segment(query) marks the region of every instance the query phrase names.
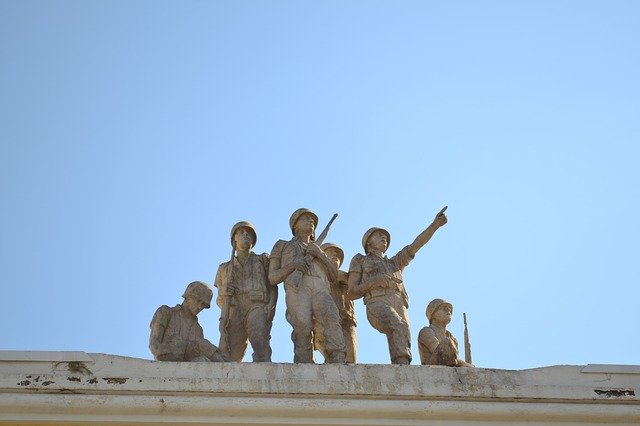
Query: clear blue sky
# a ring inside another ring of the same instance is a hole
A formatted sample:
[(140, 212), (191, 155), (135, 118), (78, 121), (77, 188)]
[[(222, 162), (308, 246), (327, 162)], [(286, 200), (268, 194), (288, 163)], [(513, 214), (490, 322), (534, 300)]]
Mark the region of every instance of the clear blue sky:
[[(484, 367), (518, 369), (550, 365), (600, 363), (639, 364), (640, 109), (640, 1), (407, 1), (401, 2), (201, 1), (20, 1), (0, 0), (0, 272), (1, 276), (0, 349), (39, 350), (79, 350), (151, 358), (148, 348), (149, 321), (158, 305), (180, 303), (183, 289), (192, 279), (212, 282), (218, 265), (230, 257), (229, 230), (237, 220), (252, 220), (258, 231), (257, 252), (269, 252), (277, 239), (289, 239), (288, 217), (295, 208), (306, 206), (319, 213), (322, 227), (334, 212), (340, 213), (327, 239), (343, 246), (348, 259), (360, 251), (362, 233), (371, 226), (385, 226), (393, 236), (388, 254), (394, 254), (425, 228), (445, 204), (449, 221), (405, 270), (415, 365), (419, 360), (416, 340), (419, 329), (427, 324), (424, 306), (437, 296), (455, 304), (451, 331), (462, 341), (462, 311), (468, 315), (475, 364)], [(389, 363), (385, 337), (369, 326), (361, 299), (357, 303), (360, 363)], [(271, 341), (274, 361), (291, 362), (293, 354), (282, 289)], [(219, 310), (215, 307), (199, 315), (207, 337), (217, 344)]]

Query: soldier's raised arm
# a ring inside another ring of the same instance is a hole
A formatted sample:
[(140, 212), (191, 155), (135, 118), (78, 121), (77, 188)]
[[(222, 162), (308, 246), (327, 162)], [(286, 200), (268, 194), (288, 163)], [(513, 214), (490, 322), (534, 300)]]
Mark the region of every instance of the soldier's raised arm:
[(413, 242), (408, 246), (409, 254), (413, 256), (429, 241), (437, 230), (437, 229), (447, 223), (447, 218), (444, 213), (448, 206), (445, 206), (436, 216), (433, 221), (423, 232), (419, 234)]

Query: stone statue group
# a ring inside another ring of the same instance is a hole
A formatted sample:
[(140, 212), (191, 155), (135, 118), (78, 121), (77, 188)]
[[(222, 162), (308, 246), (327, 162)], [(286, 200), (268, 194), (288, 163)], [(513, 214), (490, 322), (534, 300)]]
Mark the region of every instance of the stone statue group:
[[(184, 302), (174, 307), (164, 305), (157, 309), (151, 322), (150, 349), (157, 361), (241, 361), (250, 342), (255, 362), (271, 362), (270, 334), (278, 296), (278, 284), (284, 283), (286, 304), (286, 319), (291, 324), (295, 363), (314, 363), (314, 350), (320, 351), (328, 363), (356, 363), (356, 328), (353, 300), (363, 298), (368, 320), (374, 328), (387, 336), (390, 357), (393, 364), (411, 364), (410, 342), (411, 338), (407, 311), (408, 299), (403, 280), (402, 272), (416, 254), (447, 221), (444, 207), (436, 216), (430, 225), (411, 243), (389, 258), (385, 254), (392, 238), (386, 229), (374, 227), (366, 231), (362, 239), (364, 254), (356, 254), (351, 260), (348, 273), (340, 269), (344, 259), (344, 251), (337, 244), (323, 243), (334, 217), (316, 239), (317, 215), (307, 208), (295, 210), (288, 221), (294, 238), (288, 241), (278, 240), (269, 254), (255, 254), (252, 250), (257, 241), (256, 229), (248, 222), (239, 222), (232, 227), (230, 237), (232, 249), (229, 261), (220, 265), (215, 278), (216, 302), (221, 310), (219, 346), (215, 346), (205, 338), (196, 316), (204, 309), (209, 308), (214, 294), (208, 284), (198, 281), (190, 283), (183, 294)], [(421, 365), (473, 366), (459, 358), (458, 342), (445, 327), (451, 321), (453, 306), (445, 300), (436, 298), (427, 305), (426, 314), (430, 325), (420, 331), (418, 341)]]

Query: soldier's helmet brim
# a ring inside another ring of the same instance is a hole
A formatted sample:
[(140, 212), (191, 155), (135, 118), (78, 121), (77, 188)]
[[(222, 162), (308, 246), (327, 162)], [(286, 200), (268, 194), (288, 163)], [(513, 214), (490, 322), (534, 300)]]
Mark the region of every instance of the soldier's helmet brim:
[(331, 243), (324, 243), (320, 247), (323, 252), (326, 252), (326, 250), (331, 248), (335, 249), (338, 253), (339, 258), (340, 260), (340, 267), (344, 261), (344, 252), (337, 244)]
[(387, 250), (390, 245), (390, 242), (391, 238), (390, 234), (386, 229), (377, 227), (373, 227), (368, 230), (367, 230), (363, 236), (362, 240), (362, 244), (363, 248), (366, 254), (367, 252), (367, 247), (366, 247), (369, 239), (373, 234), (374, 232), (379, 231), (383, 233), (384, 233), (387, 238)]
[(206, 309), (209, 309), (213, 296), (213, 291), (208, 285), (203, 282), (199, 281), (192, 281), (187, 287), (184, 292), (182, 296), (185, 299), (189, 297), (193, 298), (203, 303)]
[(250, 222), (246, 221), (240, 221), (233, 226), (230, 233), (230, 237), (231, 245), (233, 245), (234, 241), (234, 236), (236, 231), (241, 228), (247, 228), (250, 232), (252, 235), (253, 240), (252, 247), (256, 247), (255, 246), (257, 242), (257, 234), (255, 228)]
[(299, 218), (304, 214), (309, 214), (314, 221), (316, 228), (318, 224), (318, 217), (315, 213), (310, 210), (306, 208), (300, 208), (295, 211), (292, 214), (289, 221), (289, 225), (292, 232), (295, 236), (294, 228), (295, 230), (295, 225)]
[(436, 313), (439, 308), (444, 305), (450, 307), (452, 312), (453, 312), (453, 306), (451, 303), (444, 299), (437, 298), (433, 300), (427, 305), (426, 311), (426, 315), (429, 322), (431, 323), (432, 316)]

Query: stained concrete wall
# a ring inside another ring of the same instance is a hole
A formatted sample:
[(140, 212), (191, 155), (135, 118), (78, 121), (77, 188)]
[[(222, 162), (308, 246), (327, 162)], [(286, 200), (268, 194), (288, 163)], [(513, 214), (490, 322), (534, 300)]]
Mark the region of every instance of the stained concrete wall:
[(276, 425), (285, 424), (331, 425), (476, 425), (515, 424), (540, 425), (567, 424), (640, 424), (640, 366), (558, 366), (516, 371), (489, 369), (380, 365), (318, 365), (231, 363), (188, 363), (156, 362), (119, 356), (78, 352), (0, 352), (0, 423), (39, 424), (199, 424), (231, 425), (244, 424)]

